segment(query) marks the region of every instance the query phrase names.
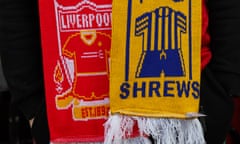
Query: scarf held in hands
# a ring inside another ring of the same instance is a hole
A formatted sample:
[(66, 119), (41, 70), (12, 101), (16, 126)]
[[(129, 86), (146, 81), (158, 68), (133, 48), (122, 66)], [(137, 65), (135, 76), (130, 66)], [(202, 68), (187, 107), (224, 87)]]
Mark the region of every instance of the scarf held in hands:
[(137, 124), (139, 135), (142, 136), (151, 135), (157, 144), (161, 143), (200, 144), (205, 143), (201, 126), (197, 118), (202, 115), (198, 113), (199, 109), (200, 89), (200, 76), (201, 24), (201, 0), (114, 0), (112, 6), (112, 15), (113, 19), (110, 76), (110, 108), (111, 114), (108, 120), (105, 124), (105, 144), (118, 143), (125, 139), (132, 137), (133, 127)]

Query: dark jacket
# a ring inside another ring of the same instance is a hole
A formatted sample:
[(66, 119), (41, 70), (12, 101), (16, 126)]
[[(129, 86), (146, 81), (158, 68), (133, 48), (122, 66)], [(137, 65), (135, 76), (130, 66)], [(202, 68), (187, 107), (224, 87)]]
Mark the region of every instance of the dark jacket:
[(207, 143), (212, 144), (222, 144), (225, 139), (229, 129), (233, 112), (232, 96), (240, 96), (240, 47), (238, 43), (240, 40), (240, 17), (239, 13), (240, 7), (240, 0), (208, 0), (207, 4), (209, 12), (209, 31), (211, 39), (210, 44), (210, 49), (212, 53), (212, 58), (209, 64), (205, 68), (202, 72), (201, 83), (201, 103), (203, 111), (207, 115), (206, 120), (206, 137)]

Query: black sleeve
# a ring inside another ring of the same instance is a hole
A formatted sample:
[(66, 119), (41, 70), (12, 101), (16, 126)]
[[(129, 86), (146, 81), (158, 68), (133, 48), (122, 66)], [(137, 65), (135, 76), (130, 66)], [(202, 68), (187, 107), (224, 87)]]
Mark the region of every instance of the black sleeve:
[(240, 9), (240, 0), (208, 0), (207, 6), (209, 11), (209, 31), (211, 40), (210, 45), (210, 49), (212, 53), (212, 58), (210, 62), (202, 72), (201, 79), (201, 95), (200, 102), (202, 110), (207, 116), (205, 117), (206, 131), (205, 135), (207, 143), (212, 144), (222, 144), (225, 140), (231, 126), (231, 122), (233, 113), (233, 107), (232, 96), (240, 96), (240, 44), (239, 46), (240, 38), (240, 17), (239, 13)]
[(213, 56), (209, 66), (208, 67), (212, 70), (220, 84), (221, 84), (228, 94), (232, 96), (240, 96), (240, 13), (239, 15), (240, 7), (240, 0), (208, 0), (209, 16), (209, 30), (211, 38), (211, 42), (210, 46)]
[(0, 37), (3, 39), (0, 39), (1, 45), (0, 49), (1, 53), (1, 59), (4, 75), (6, 79), (11, 96), (11, 101), (13, 106), (19, 109), (23, 112), (27, 119), (30, 119), (36, 116), (38, 112), (43, 106), (45, 101), (45, 97), (43, 76), (41, 48), (40, 37), (40, 31), (38, 13), (38, 9), (37, 0), (25, 0), (21, 1), (17, 0), (8, 0), (1, 3), (0, 8), (0, 28), (1, 32)]

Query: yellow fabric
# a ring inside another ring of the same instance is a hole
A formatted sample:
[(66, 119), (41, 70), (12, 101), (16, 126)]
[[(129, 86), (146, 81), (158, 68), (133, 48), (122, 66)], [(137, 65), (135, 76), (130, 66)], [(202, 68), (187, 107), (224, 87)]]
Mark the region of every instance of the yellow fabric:
[(113, 0), (112, 16), (113, 20), (110, 77), (110, 105), (111, 113), (118, 113), (132, 115), (154, 117), (163, 117), (184, 118), (194, 116), (190, 114), (198, 113), (200, 94), (200, 65), (201, 35), (201, 0)]

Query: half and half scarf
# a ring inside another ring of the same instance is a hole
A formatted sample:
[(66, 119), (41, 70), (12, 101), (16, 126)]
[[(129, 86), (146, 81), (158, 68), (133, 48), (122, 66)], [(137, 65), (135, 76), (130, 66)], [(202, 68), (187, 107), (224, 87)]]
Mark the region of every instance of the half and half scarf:
[[(141, 136), (151, 136), (157, 144), (204, 144), (205, 142), (201, 125), (198, 119), (199, 115), (200, 85), (201, 59), (201, 20), (202, 0), (114, 0), (112, 6), (113, 6), (112, 13), (113, 20), (110, 74), (110, 108), (111, 114), (108, 120), (105, 124), (105, 143), (110, 144), (121, 143), (122, 140), (134, 137), (136, 134), (134, 127), (138, 128), (137, 133)], [(134, 143), (145, 143), (138, 140)]]

